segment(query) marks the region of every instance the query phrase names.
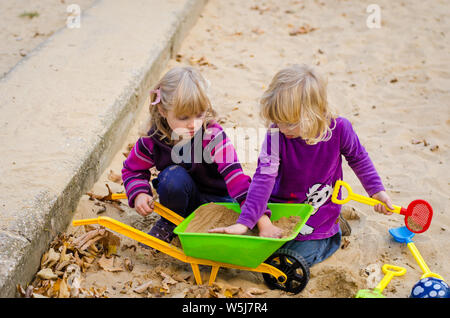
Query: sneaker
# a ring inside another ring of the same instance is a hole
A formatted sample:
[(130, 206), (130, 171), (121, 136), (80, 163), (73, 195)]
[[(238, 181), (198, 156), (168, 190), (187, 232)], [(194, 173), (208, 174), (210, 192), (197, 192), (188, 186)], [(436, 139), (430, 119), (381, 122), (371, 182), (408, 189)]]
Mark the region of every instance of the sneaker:
[[(152, 228), (148, 233), (148, 234), (161, 240), (167, 243), (171, 242), (175, 235), (173, 231), (176, 226), (168, 221), (163, 219), (159, 219)], [(152, 249), (152, 248), (142, 243), (139, 243), (139, 247), (140, 246), (147, 249)]]
[(351, 228), (349, 224), (342, 215), (341, 213), (339, 216), (339, 225), (341, 230), (342, 236), (350, 236), (351, 232)]

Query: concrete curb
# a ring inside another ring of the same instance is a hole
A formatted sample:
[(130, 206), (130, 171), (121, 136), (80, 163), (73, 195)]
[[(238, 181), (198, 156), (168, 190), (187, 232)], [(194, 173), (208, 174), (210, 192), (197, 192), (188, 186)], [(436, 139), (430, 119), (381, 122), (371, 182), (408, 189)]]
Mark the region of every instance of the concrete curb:
[(207, 0), (180, 0), (176, 3), (156, 0), (105, 0), (97, 2), (82, 15), (82, 28), (77, 30), (65, 28), (57, 32), (0, 80), (0, 149), (2, 153), (0, 160), (0, 185), (3, 190), (0, 195), (0, 297), (17, 297), (16, 284), (26, 286), (34, 276), (39, 266), (41, 256), (54, 236), (67, 228), (82, 194), (91, 188), (123, 143), (128, 129), (133, 125), (135, 118), (148, 96), (147, 92), (157, 79), (169, 60), (178, 49), (183, 39), (197, 19)]

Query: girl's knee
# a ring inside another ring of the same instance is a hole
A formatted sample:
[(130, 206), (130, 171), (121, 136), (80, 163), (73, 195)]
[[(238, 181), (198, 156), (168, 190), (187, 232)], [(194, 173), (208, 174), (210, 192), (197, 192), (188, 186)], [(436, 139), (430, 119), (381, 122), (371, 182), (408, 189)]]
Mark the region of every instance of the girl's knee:
[(186, 170), (186, 169), (180, 166), (176, 165), (171, 165), (160, 172), (158, 176), (159, 182), (164, 182), (168, 180), (169, 179), (178, 178), (182, 178), (189, 175)]
[(186, 192), (192, 184), (192, 179), (184, 167), (173, 165), (168, 167), (161, 172), (158, 177), (157, 191), (161, 196), (161, 193), (178, 195), (178, 194)]

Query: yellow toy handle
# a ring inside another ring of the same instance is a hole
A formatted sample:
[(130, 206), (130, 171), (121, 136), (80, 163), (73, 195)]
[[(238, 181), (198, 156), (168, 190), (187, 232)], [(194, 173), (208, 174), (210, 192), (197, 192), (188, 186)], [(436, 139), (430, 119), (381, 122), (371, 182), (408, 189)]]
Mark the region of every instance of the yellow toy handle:
[(406, 269), (402, 267), (388, 264), (384, 264), (382, 267), (382, 270), (385, 275), (378, 285), (374, 288), (377, 290), (381, 293), (389, 283), (394, 276), (401, 276), (405, 274), (406, 273)]
[(440, 279), (444, 281), (444, 278), (438, 274), (431, 271), (424, 260), (419, 251), (413, 242), (409, 242), (411, 243), (407, 243), (407, 246), (413, 255), (420, 268), (422, 269), (423, 273), (421, 277), (421, 279), (428, 277), (432, 277)]
[(112, 193), (111, 196), (112, 200), (127, 199), (127, 195), (124, 193)]
[[(396, 213), (401, 214), (402, 207), (394, 205), (393, 204), (394, 210), (389, 209), (386, 204), (378, 200), (368, 197), (353, 193), (353, 192), (349, 184), (341, 180), (337, 180), (335, 184), (334, 190), (331, 199), (333, 203), (338, 204), (343, 204), (347, 203), (352, 200), (365, 204), (373, 206), (377, 204), (382, 204), (386, 207), (388, 211)], [(337, 198), (341, 185), (347, 190), (348, 194), (345, 199), (339, 199)]]
[[(177, 214), (159, 203), (154, 201), (154, 211), (160, 215), (176, 225), (179, 225), (184, 219), (183, 217)], [(124, 193), (113, 193), (112, 192), (111, 197), (112, 200), (127, 199), (127, 195)]]

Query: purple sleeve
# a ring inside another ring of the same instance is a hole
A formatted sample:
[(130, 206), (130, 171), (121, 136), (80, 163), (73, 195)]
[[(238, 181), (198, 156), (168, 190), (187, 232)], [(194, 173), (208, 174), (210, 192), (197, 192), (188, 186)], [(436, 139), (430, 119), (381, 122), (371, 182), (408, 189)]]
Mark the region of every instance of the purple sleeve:
[(270, 217), (271, 213), (267, 206), (271, 194), (278, 174), (279, 162), (279, 135), (277, 129), (275, 134), (271, 134), (270, 130), (266, 135), (258, 161), (258, 165), (249, 188), (246, 200), (242, 208), (242, 210), (237, 222), (246, 226), (252, 230), (262, 215), (265, 214)]
[(385, 190), (380, 177), (377, 172), (367, 152), (360, 142), (358, 137), (353, 128), (351, 123), (346, 118), (342, 118), (343, 125), (342, 126), (340, 145), (341, 154), (345, 157), (348, 163), (360, 181), (367, 193), (371, 196), (377, 192)]
[(149, 182), (151, 175), (149, 169), (154, 166), (153, 153), (152, 155), (153, 144), (150, 138), (146, 137), (141, 137), (136, 143), (130, 152), (127, 158), (123, 163), (122, 174), (122, 178), (128, 199), (129, 206), (134, 209), (134, 201), (138, 194), (145, 193), (151, 196), (152, 194), (151, 188)]

